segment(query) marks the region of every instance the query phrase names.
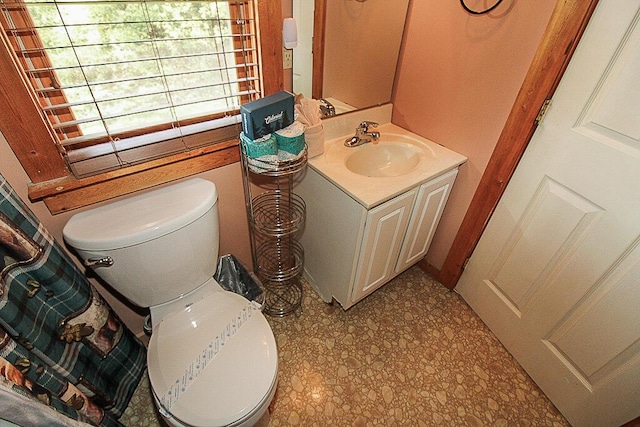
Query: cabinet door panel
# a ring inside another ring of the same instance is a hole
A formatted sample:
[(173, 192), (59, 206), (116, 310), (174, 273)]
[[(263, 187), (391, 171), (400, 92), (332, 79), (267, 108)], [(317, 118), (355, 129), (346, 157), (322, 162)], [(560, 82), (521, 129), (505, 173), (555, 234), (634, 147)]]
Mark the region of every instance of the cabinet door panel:
[(427, 253), (457, 174), (456, 169), (436, 179), (423, 184), (420, 188), (411, 214), (411, 218), (395, 269), (396, 273), (400, 273), (422, 259)]
[(367, 218), (355, 283), (351, 301), (356, 302), (388, 281), (395, 273), (394, 269), (406, 229), (413, 203), (417, 190), (414, 189), (379, 206), (370, 211)]

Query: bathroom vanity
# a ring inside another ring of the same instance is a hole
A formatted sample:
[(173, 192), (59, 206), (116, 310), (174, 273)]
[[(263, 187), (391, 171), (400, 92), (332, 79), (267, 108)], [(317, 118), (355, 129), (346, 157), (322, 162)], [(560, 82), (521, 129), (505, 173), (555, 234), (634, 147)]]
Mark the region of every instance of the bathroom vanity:
[(392, 124), (385, 124), (378, 128), (381, 140), (358, 147), (343, 147), (344, 137), (327, 142), (324, 154), (309, 161), (307, 170), (297, 189), (307, 205), (307, 222), (301, 241), (305, 252), (305, 277), (325, 302), (336, 300), (347, 309), (423, 258), (429, 247), (455, 179), (459, 165), (466, 161), (465, 157)]

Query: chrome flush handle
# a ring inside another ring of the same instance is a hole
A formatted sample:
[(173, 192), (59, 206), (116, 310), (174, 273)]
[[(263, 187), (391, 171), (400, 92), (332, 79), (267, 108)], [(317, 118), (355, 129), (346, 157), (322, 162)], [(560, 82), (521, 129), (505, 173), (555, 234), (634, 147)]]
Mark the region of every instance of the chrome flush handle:
[(108, 267), (113, 265), (114, 263), (113, 259), (109, 256), (104, 256), (106, 257), (92, 258), (84, 261), (84, 265), (88, 267)]

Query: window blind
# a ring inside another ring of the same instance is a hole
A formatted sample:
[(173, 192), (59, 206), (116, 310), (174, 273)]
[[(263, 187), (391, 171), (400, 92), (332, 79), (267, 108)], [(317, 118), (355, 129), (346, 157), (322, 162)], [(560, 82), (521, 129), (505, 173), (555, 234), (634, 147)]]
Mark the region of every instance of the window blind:
[(250, 0), (0, 0), (2, 26), (37, 100), (57, 139), (58, 147), (76, 176), (84, 176), (219, 142), (237, 136), (239, 105), (262, 96), (261, 90), (255, 6)]

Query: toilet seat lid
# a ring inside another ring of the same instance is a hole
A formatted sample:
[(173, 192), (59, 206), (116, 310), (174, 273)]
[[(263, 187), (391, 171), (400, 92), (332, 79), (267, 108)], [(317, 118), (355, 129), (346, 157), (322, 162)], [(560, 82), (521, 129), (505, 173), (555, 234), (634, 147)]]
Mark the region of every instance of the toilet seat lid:
[(270, 326), (258, 308), (241, 296), (228, 291), (218, 291), (178, 312), (169, 314), (155, 327), (149, 343), (147, 356), (149, 377), (153, 391), (164, 410), (182, 423), (195, 426), (228, 425), (247, 416), (265, 399), (274, 385), (277, 375), (277, 348)]

